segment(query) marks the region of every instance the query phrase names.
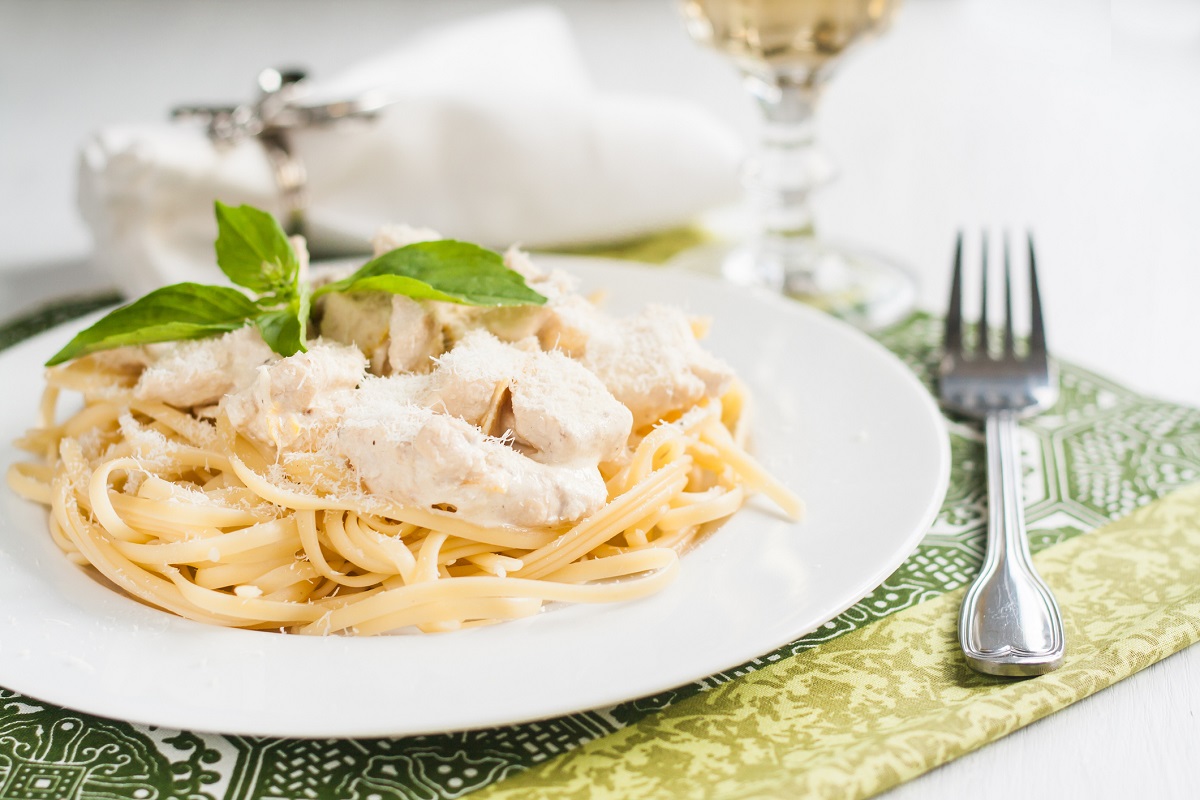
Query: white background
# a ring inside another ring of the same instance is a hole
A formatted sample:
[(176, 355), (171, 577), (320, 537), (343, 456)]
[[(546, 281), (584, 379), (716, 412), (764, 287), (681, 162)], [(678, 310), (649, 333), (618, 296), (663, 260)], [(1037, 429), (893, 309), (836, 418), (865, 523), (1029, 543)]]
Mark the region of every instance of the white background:
[[(1035, 230), (1051, 344), (1058, 354), (1150, 394), (1200, 406), (1200, 131), (1200, 3), (1195, 0), (908, 0), (889, 35), (851, 56), (829, 89), (820, 112), (820, 136), (843, 172), (816, 202), (821, 231), (893, 256), (921, 277), (921, 305), (938, 310), (944, 302), (953, 236), (958, 229)], [(155, 2), (0, 2), (0, 321), (48, 298), (105, 284), (85, 264), (90, 242), (73, 206), (74, 150), (88, 132), (107, 123), (157, 120), (180, 101), (248, 100), (256, 73), (264, 66), (300, 63), (323, 75), (395, 45), (421, 26), (506, 5), (498, 0), (160, 3)], [(1033, 726), (902, 787), (891, 798), (990, 797), (1006, 790), (1027, 798), (1193, 796), (1192, 759), (1200, 749), (1200, 656), (1195, 647)], [(599, 88), (686, 97), (711, 109), (750, 139), (756, 128), (755, 111), (726, 62), (687, 40), (670, 0), (561, 0)]]

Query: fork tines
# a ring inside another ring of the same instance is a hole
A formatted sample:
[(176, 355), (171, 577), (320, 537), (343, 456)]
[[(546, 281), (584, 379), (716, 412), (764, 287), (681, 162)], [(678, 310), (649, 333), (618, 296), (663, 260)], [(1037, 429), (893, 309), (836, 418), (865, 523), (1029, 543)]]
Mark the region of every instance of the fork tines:
[[(964, 346), (962, 297), (963, 293), (963, 260), (964, 238), (961, 231), (957, 234), (949, 304), (945, 324), (944, 346), (946, 356), (951, 358), (968, 356), (989, 357), (992, 332), (989, 322), (988, 275), (989, 246), (987, 234), (982, 234), (980, 275), (981, 273), (980, 310), (976, 328), (975, 347), (969, 350)], [(1032, 236), (1027, 233), (1030, 298), (1030, 330), (1028, 338), (1029, 356), (1035, 358), (1044, 357), (1046, 349), (1043, 315), (1037, 279), (1036, 258)], [(1016, 343), (1012, 297), (1012, 275), (1009, 239), (1006, 233), (1003, 239), (1003, 291), (1004, 321), (1001, 357), (1011, 359), (1016, 357)]]

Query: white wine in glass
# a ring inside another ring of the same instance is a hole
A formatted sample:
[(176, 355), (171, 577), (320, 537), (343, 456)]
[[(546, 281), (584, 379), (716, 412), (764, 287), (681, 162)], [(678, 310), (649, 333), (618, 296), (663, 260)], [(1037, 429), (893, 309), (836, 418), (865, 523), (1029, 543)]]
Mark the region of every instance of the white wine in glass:
[(692, 38), (729, 56), (743, 73), (746, 85), (764, 113), (762, 148), (746, 167), (747, 186), (759, 217), (753, 238), (724, 255), (719, 268), (726, 277), (737, 282), (768, 285), (861, 326), (872, 329), (896, 320), (913, 306), (916, 285), (907, 273), (884, 259), (821, 241), (814, 233), (809, 197), (814, 189), (832, 178), (833, 167), (815, 145), (814, 111), (821, 90), (847, 48), (886, 29), (900, 0), (683, 0), (686, 27)]

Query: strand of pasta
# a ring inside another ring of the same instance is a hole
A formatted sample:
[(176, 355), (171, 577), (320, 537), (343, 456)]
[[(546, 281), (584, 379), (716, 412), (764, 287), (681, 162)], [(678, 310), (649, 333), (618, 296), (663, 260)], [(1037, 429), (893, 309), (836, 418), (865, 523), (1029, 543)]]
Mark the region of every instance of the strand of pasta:
[(520, 570), (524, 565), (523, 560), (489, 552), (484, 552), (466, 556), (465, 559), (478, 566), (484, 571), (502, 578), (506, 577), (508, 573)]
[(286, 561), (275, 559), (251, 560), (240, 560), (223, 563), (217, 563), (210, 566), (195, 564), (192, 579), (197, 585), (211, 589), (252, 585), (267, 593), (272, 590), (262, 585), (261, 580), (279, 567), (303, 567), (312, 573), (310, 577), (316, 577), (315, 569), (309, 563), (289, 557)]
[(722, 457), (743, 479), (750, 488), (761, 492), (766, 495), (774, 502), (792, 519), (802, 518), (804, 511), (804, 504), (799, 498), (767, 471), (741, 447), (734, 441), (729, 430), (714, 420), (704, 426), (705, 439), (717, 449)]
[(170, 570), (167, 575), (182, 597), (188, 601), (193, 608), (211, 614), (240, 621), (283, 623), (310, 623), (326, 612), (319, 603), (299, 603), (290, 601), (238, 596), (202, 587), (188, 580), (177, 570)]
[(51, 501), (51, 495), (49, 481), (53, 473), (52, 468), (47, 465), (18, 462), (10, 465), (6, 473), (7, 482), (11, 489), (21, 497), (48, 506)]
[(323, 513), (323, 529), (333, 548), (361, 570), (383, 574), (392, 574), (397, 571), (394, 563), (385, 558), (377, 558), (376, 554), (361, 547), (358, 541), (351, 539), (346, 526), (346, 512), (328, 510)]
[(736, 486), (725, 490), (708, 490), (704, 494), (708, 496), (701, 500), (689, 501), (664, 513), (657, 523), (657, 527), (663, 531), (673, 531), (687, 527), (693, 527), (732, 515), (745, 501), (745, 491), (740, 487)]
[(534, 580), (514, 577), (466, 577), (448, 581), (431, 581), (383, 591), (363, 600), (329, 612), (315, 623), (299, 629), (299, 633), (327, 633), (353, 628), (361, 629), (368, 620), (386, 617), (411, 608), (464, 596), (498, 598), (523, 598), (578, 603), (614, 602), (644, 596), (664, 587), (675, 575), (679, 560), (673, 550), (646, 550), (640, 562), (641, 572), (649, 573), (639, 579), (617, 583), (581, 586), (572, 583)]
[(478, 596), (466, 596), (434, 601), (424, 605), (409, 608), (365, 620), (351, 629), (356, 635), (375, 635), (415, 625), (424, 632), (445, 632), (462, 628), (467, 621), (485, 622), (489, 623), (531, 616), (540, 610), (542, 603), (538, 598), (509, 598)]
[(49, 428), (55, 425), (58, 400), (62, 390), (48, 382), (43, 392), (39, 405), (37, 426), (42, 429)]
[(392, 535), (386, 535), (369, 523), (364, 523), (364, 517), (356, 514), (350, 514), (346, 522), (345, 527), (348, 536), (360, 549), (392, 565), (393, 571), (399, 574), (405, 582), (411, 582), (416, 566), (416, 560), (411, 550), (405, 545), (403, 537), (399, 531)]
[(53, 541), (68, 557), (74, 563), (84, 566), (89, 566), (88, 561), (62, 529), (56, 516), (51, 514), (48, 521), (48, 527)]
[(683, 488), (686, 481), (685, 473), (690, 465), (686, 460), (668, 465), (655, 472), (626, 493), (615, 498), (600, 510), (551, 543), (523, 557), (524, 566), (513, 575), (524, 578), (539, 578), (575, 560), (650, 514), (660, 505), (666, 503), (669, 497)]
[(257, 524), (210, 538), (171, 542), (142, 544), (120, 541), (113, 543), (117, 550), (131, 560), (141, 564), (161, 566), (207, 563), (220, 563), (248, 557), (258, 560), (274, 557), (278, 554), (291, 555), (297, 552), (297, 522), (291, 517)]
[(439, 573), (439, 554), (442, 547), (449, 535), (441, 531), (430, 531), (420, 545), (413, 577), (413, 583), (428, 582), (437, 580)]
[(353, 587), (365, 587), (378, 584), (384, 576), (374, 573), (359, 575), (351, 575), (333, 568), (329, 563), (320, 544), (315, 511), (305, 509), (294, 511), (294, 518), (306, 559), (312, 564), (320, 575), (341, 585)]
[[(240, 508), (234, 508), (204, 503), (185, 503), (178, 500), (172, 501), (155, 500), (136, 495), (127, 495), (110, 491), (109, 502), (113, 507), (131, 527), (161, 537), (181, 539), (204, 535), (213, 529), (252, 525), (262, 521), (261, 516)], [(180, 506), (188, 510), (185, 523), (180, 526)]]

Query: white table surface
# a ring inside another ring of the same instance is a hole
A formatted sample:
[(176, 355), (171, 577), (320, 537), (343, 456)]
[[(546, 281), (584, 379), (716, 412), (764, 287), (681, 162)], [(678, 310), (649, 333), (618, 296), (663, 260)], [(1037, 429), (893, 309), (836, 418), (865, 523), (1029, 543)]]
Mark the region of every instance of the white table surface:
[[(821, 230), (894, 256), (920, 276), (920, 304), (935, 311), (944, 304), (952, 239), (959, 226), (1036, 230), (1051, 344), (1060, 355), (1150, 394), (1200, 406), (1200, 85), (1200, 2), (1190, 0), (908, 0), (891, 33), (849, 59), (827, 93), (820, 113), (820, 136), (843, 170), (816, 202)], [(155, 3), (150, 0), (87, 2), (0, 0), (0, 321), (54, 296), (106, 285), (87, 265), (89, 240), (73, 206), (74, 149), (86, 133), (106, 123), (160, 119), (170, 105), (185, 100), (246, 98), (259, 68), (300, 62), (323, 74), (392, 46), (420, 26), (508, 4), (499, 0)], [(992, 797), (1007, 788), (1023, 798), (1195, 797), (1193, 758), (1200, 748), (1200, 649), (1192, 648), (1032, 726), (892, 791), (892, 798)], [(755, 111), (726, 62), (687, 41), (670, 0), (562, 0), (599, 87), (680, 96), (711, 108), (749, 138), (756, 129)]]

